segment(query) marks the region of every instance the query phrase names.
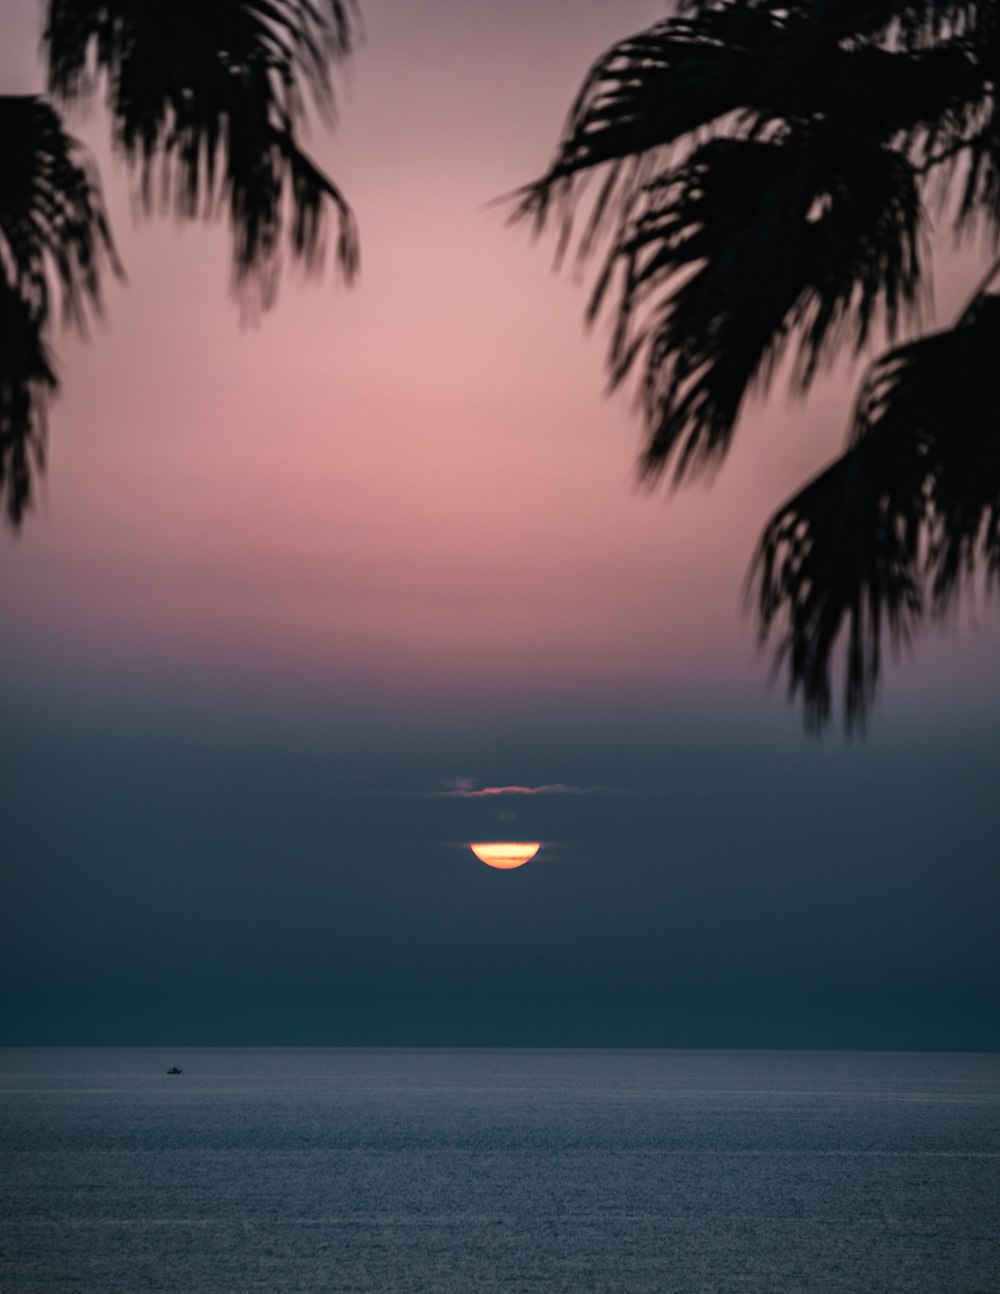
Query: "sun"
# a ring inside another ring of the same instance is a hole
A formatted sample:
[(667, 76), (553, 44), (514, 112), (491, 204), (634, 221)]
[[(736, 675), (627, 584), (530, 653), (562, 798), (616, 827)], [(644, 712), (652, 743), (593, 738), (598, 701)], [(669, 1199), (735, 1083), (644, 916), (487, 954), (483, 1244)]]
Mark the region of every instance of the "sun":
[(491, 842), (489, 843), (474, 843), (470, 846), (474, 854), (488, 866), (499, 869), (511, 869), (519, 867), (531, 860), (540, 849), (540, 842)]

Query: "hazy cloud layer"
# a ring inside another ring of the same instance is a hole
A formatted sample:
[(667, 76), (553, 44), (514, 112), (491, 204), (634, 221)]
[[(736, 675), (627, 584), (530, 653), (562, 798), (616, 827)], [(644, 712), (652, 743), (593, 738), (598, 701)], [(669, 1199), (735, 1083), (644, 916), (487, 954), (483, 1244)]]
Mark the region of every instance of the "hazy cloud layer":
[(578, 796), (603, 793), (615, 793), (617, 788), (599, 785), (589, 786), (577, 786), (560, 783), (543, 784), (538, 786), (512, 785), (477, 787), (474, 779), (462, 778), (450, 779), (446, 789), (436, 790), (418, 793), (427, 798), (448, 798), (471, 799), (513, 795), (527, 796), (550, 795), (561, 795)]

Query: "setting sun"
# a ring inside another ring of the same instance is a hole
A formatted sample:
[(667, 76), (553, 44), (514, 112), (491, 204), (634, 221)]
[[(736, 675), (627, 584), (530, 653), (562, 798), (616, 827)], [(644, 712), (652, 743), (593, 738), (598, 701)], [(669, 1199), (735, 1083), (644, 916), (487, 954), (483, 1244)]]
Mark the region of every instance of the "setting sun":
[(511, 869), (519, 867), (532, 859), (540, 848), (540, 842), (527, 843), (499, 842), (475, 843), (470, 846), (475, 855), (488, 866), (499, 869)]

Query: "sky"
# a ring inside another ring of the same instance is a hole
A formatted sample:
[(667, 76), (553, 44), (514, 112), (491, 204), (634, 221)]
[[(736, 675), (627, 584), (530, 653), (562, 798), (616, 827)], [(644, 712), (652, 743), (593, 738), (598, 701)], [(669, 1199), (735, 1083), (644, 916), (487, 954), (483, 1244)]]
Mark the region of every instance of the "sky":
[[(337, 130), (313, 129), (308, 145), (352, 201), (361, 227), (362, 271), (355, 287), (285, 272), (277, 307), (248, 327), (230, 296), (226, 231), (138, 218), (98, 106), (70, 118), (98, 161), (128, 283), (108, 286), (106, 316), (87, 341), (59, 337), (61, 393), (50, 414), (49, 466), (38, 506), (18, 536), (0, 535), (3, 740), (0, 746), (0, 1043), (340, 1044), (997, 1048), (1000, 1044), (997, 615), (979, 606), (889, 668), (867, 740), (809, 737), (769, 673), (743, 609), (743, 584), (754, 541), (772, 509), (839, 450), (858, 370), (838, 369), (802, 405), (778, 392), (748, 408), (733, 453), (711, 487), (651, 494), (635, 486), (639, 428), (626, 398), (605, 395), (605, 328), (583, 329), (586, 284), (492, 202), (543, 171), (585, 67), (612, 42), (662, 15), (654, 0), (557, 0), (473, 6), (465, 0), (365, 0), (366, 39), (340, 86)], [(0, 90), (25, 94), (42, 88), (35, 0), (1, 0)], [(978, 275), (973, 256), (941, 259), (937, 315), (947, 320)], [(501, 873), (478, 862), (469, 841), (541, 841), (529, 865)], [(579, 789), (484, 796), (441, 792), (507, 786)]]

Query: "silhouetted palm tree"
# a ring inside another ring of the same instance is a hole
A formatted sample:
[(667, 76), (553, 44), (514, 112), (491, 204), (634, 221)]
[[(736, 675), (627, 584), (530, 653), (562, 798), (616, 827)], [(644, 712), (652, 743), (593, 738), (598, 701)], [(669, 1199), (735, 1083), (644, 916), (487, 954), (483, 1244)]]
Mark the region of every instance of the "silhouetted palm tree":
[[(307, 110), (307, 96), (328, 119), (335, 110), (330, 68), (351, 53), (357, 34), (357, 11), (353, 0), (49, 0), (44, 37), (50, 92), (66, 103), (105, 91), (116, 146), (138, 177), (140, 198), (147, 210), (163, 205), (182, 219), (215, 218), (225, 211), (233, 234), (233, 285), (244, 306), (268, 308), (275, 298), (283, 239), (308, 272), (322, 265), (328, 213), (335, 217), (337, 263), (348, 279), (356, 270), (359, 252), (353, 215), (341, 192), (300, 147), (299, 135)], [(55, 108), (38, 97), (0, 98), (0, 503), (16, 527), (31, 499), (32, 471), (44, 466), (44, 406), (57, 385), (51, 354), (51, 287), (58, 284), (66, 320), (82, 328), (88, 309), (99, 309), (101, 267), (115, 259), (93, 165), (65, 133)]]
[[(560, 256), (574, 241), (581, 258), (608, 247), (589, 307), (591, 319), (610, 301), (615, 318), (608, 365), (614, 386), (637, 374), (647, 439), (641, 470), (651, 480), (670, 470), (675, 484), (716, 467), (724, 459), (748, 390), (768, 385), (785, 351), (792, 350), (791, 384), (805, 393), (823, 364), (845, 346), (859, 352), (882, 327), (891, 341), (918, 322), (927, 291), (927, 207), (948, 210), (959, 232), (1000, 237), (1000, 3), (936, 3), (900, 0), (699, 0), (654, 27), (613, 47), (591, 68), (576, 102), (550, 171), (523, 192), (515, 217), (560, 226)], [(1000, 331), (1000, 302), (989, 274), (953, 328), (895, 347), (864, 377), (846, 453), (780, 509), (765, 529), (753, 568), (763, 638), (780, 623), (779, 660), (813, 727), (828, 721), (838, 645), (842, 644), (847, 724), (862, 724), (873, 698), (883, 645), (908, 640), (929, 614), (942, 615), (978, 571), (991, 583), (1000, 578), (1000, 386), (994, 373)], [(588, 204), (584, 190), (592, 177), (600, 181)]]
[(47, 338), (55, 293), (60, 299), (63, 319), (83, 331), (89, 313), (100, 309), (100, 271), (105, 263), (117, 264), (96, 178), (77, 142), (67, 136), (57, 113), (40, 98), (0, 96), (0, 285), (0, 503), (12, 523), (19, 524), (32, 496), (32, 471), (44, 465), (45, 404), (57, 384)]
[(326, 211), (332, 207), (338, 226), (337, 255), (340, 267), (349, 278), (357, 267), (357, 239), (352, 213), (338, 188), (301, 149), (298, 136), (306, 111), (305, 90), (327, 118), (335, 107), (329, 67), (351, 53), (356, 36), (355, 0), (96, 0), (49, 0), (44, 45), (48, 57), (50, 90), (58, 98), (71, 102), (96, 92), (103, 78), (117, 148), (139, 175), (141, 199), (147, 208), (166, 204), (181, 218), (213, 217), (225, 208), (234, 238), (234, 287), (265, 307), (272, 303), (277, 282), (283, 225), (289, 212), (288, 239), (292, 255), (314, 270), (322, 260)]

